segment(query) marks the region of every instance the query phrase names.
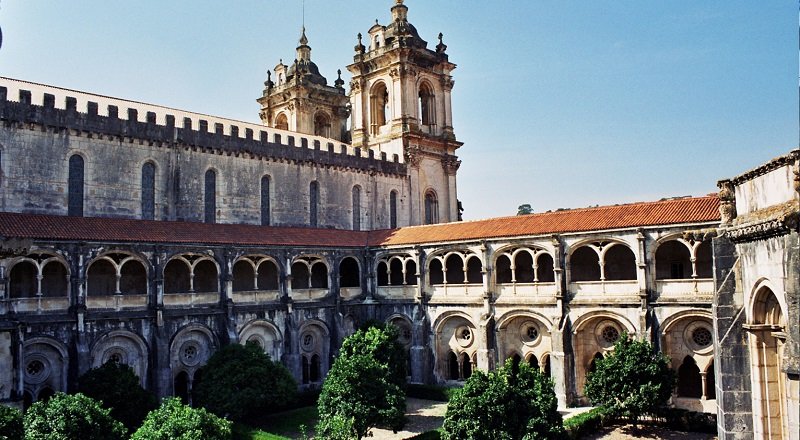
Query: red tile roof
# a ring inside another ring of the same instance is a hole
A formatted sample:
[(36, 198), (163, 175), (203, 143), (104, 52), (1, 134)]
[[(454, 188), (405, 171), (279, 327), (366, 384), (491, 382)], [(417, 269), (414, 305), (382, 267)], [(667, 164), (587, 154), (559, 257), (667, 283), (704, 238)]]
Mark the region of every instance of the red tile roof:
[(165, 243), (200, 244), (210, 244), (214, 245), (231, 244), (262, 246), (270, 245), (289, 246), (333, 246), (356, 247), (367, 245), (367, 232), (296, 227), (271, 227), (236, 224), (210, 224), (195, 222), (161, 221), (151, 221), (113, 218), (77, 217), (8, 213), (0, 213), (0, 236), (33, 239), (64, 241)]
[(494, 218), (482, 220), (434, 225), (406, 227), (391, 231), (378, 245), (397, 245), (454, 241), (491, 238), (593, 231), (637, 227), (690, 223), (715, 222), (720, 220), (719, 209), (719, 199), (715, 196), (671, 199), (654, 202), (646, 202), (590, 208), (566, 210), (528, 215)]
[(11, 213), (0, 213), (0, 237), (64, 241), (204, 244), (217, 245), (230, 244), (252, 246), (297, 246), (350, 247), (402, 245), (575, 232), (677, 224), (714, 222), (719, 221), (719, 199), (714, 196), (708, 196), (560, 211), (520, 216), (505, 217), (474, 221), (407, 227), (397, 229), (366, 232), (298, 227), (273, 227), (233, 224), (209, 224), (193, 222), (152, 221), (111, 218), (90, 218)]

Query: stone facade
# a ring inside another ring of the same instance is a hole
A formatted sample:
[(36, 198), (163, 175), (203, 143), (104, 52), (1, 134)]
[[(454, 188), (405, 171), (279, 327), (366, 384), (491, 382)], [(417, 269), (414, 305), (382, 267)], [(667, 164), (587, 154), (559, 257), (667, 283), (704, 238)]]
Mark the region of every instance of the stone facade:
[(292, 67), (279, 63), (265, 84), (259, 125), (8, 79), (0, 81), (0, 401), (24, 406), (58, 391), (74, 389), (78, 375), (109, 360), (130, 364), (146, 387), (161, 396), (178, 395), (190, 401), (195, 374), (213, 352), (224, 344), (254, 342), (289, 368), (303, 388), (321, 385), (344, 338), (369, 319), (396, 324), (409, 355), (409, 381), (418, 383), (459, 384), (475, 369), (491, 369), (510, 359), (535, 365), (554, 379), (559, 405), (582, 403), (586, 375), (623, 333), (651, 341), (668, 356), (679, 377), (673, 405), (718, 414), (720, 438), (798, 438), (800, 351), (800, 242), (798, 231), (800, 156), (796, 150), (738, 177), (720, 182), (720, 196), (676, 199), (458, 223), (456, 140), (450, 107), (453, 68), (441, 37), (432, 50), (408, 21), (408, 8), (397, 0), (389, 25), (375, 24), (356, 45), (349, 94), (339, 78), (331, 88), (312, 62), (304, 32)]

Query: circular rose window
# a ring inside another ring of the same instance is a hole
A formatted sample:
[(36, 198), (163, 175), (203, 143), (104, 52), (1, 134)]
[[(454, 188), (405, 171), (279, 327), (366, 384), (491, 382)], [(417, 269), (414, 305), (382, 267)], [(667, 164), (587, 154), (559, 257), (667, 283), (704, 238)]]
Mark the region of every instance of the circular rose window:
[(466, 347), (470, 345), (472, 341), (472, 332), (470, 328), (465, 326), (463, 326), (456, 329), (455, 334), (456, 339), (459, 345)]
[(703, 327), (699, 327), (692, 332), (692, 339), (695, 344), (699, 347), (705, 348), (711, 345), (712, 341), (712, 334), (707, 328)]
[(616, 343), (620, 336), (618, 329), (614, 326), (608, 325), (603, 328), (602, 332), (602, 336), (603, 340), (609, 344), (613, 344)]

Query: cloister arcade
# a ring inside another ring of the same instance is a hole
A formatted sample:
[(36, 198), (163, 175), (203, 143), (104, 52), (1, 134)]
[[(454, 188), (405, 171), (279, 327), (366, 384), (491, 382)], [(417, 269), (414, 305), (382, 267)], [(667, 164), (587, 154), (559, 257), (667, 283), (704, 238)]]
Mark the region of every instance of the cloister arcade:
[[(270, 357), (292, 364), (299, 383), (305, 387), (318, 387), (327, 373), (336, 345), (365, 321), (359, 305), (371, 296), (410, 305), (421, 300), (447, 307), (430, 326), (430, 337), (407, 312), (388, 314), (383, 320), (397, 326), (409, 357), (408, 372), (427, 364), (433, 381), (464, 381), (477, 368), (492, 368), (509, 360), (527, 363), (555, 377), (566, 374), (574, 384), (564, 392), (580, 400), (583, 384), (596, 359), (606, 355), (623, 332), (642, 337), (644, 329), (632, 314), (640, 305), (641, 285), (652, 286), (651, 299), (656, 305), (663, 289), (681, 294), (686, 301), (695, 301), (696, 290), (673, 286), (688, 281), (705, 283), (711, 266), (708, 242), (692, 242), (674, 235), (646, 242), (644, 271), (632, 246), (624, 238), (566, 239), (556, 244), (550, 238), (506, 243), (385, 250), (372, 256), (345, 251), (313, 250), (292, 256), (253, 249), (220, 253), (212, 249), (160, 254), (116, 248), (97, 253), (76, 266), (76, 256), (56, 250), (37, 249), (26, 256), (0, 262), (6, 277), (6, 306), (12, 310), (65, 310), (69, 304), (85, 304), (87, 309), (142, 311), (155, 304), (169, 310), (190, 307), (215, 307), (226, 302), (244, 308), (235, 332), (235, 341), (260, 345)], [(714, 399), (713, 361), (708, 352), (709, 309), (702, 307), (687, 315), (676, 308), (675, 316), (660, 324), (662, 349), (670, 358), (680, 378), (676, 398), (697, 401)], [(190, 401), (199, 368), (225, 339), (211, 323), (194, 323), (177, 329), (169, 344), (170, 393)], [(100, 334), (90, 347), (87, 368), (111, 360), (132, 365), (145, 386), (160, 379), (151, 373), (152, 345), (136, 332), (119, 329)], [(67, 353), (39, 344), (32, 347), (30, 359), (47, 358), (49, 365), (28, 362), (31, 375), (25, 381), (26, 399), (33, 401), (66, 387), (62, 363), (69, 363)], [(606, 284), (619, 286), (614, 290), (603, 290), (611, 302), (602, 314), (593, 305), (599, 296), (587, 302), (582, 298), (587, 289)], [(336, 326), (320, 314), (335, 297), (348, 311)], [(561, 313), (560, 298), (575, 302), (567, 328), (553, 320)], [(303, 318), (295, 322), (291, 313), (278, 312), (284, 300), (303, 305)], [(565, 371), (565, 360), (553, 364), (553, 351), (564, 351), (574, 359), (572, 371)], [(479, 316), (486, 297), (491, 298), (489, 322)], [(36, 371), (47, 368), (47, 381), (36, 383)], [(263, 307), (273, 311), (266, 314), (253, 311)], [(430, 360), (425, 360), (425, 346), (430, 346)]]

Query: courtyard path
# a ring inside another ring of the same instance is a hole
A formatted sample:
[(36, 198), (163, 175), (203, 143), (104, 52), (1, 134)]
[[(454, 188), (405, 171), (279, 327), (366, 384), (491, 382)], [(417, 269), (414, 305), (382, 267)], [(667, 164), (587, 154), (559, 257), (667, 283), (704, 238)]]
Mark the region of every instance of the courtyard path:
[[(407, 401), (407, 413), (408, 421), (404, 430), (394, 434), (389, 430), (373, 429), (373, 440), (403, 440), (428, 431), (441, 427), (448, 403), (435, 401), (410, 398)], [(588, 440), (629, 440), (652, 439), (677, 440), (716, 440), (716, 436), (710, 434), (679, 432), (656, 427), (643, 427), (640, 431), (634, 432), (630, 426), (604, 428), (592, 435), (584, 438)], [(580, 408), (571, 408), (561, 411), (565, 419), (591, 409), (589, 406)]]

